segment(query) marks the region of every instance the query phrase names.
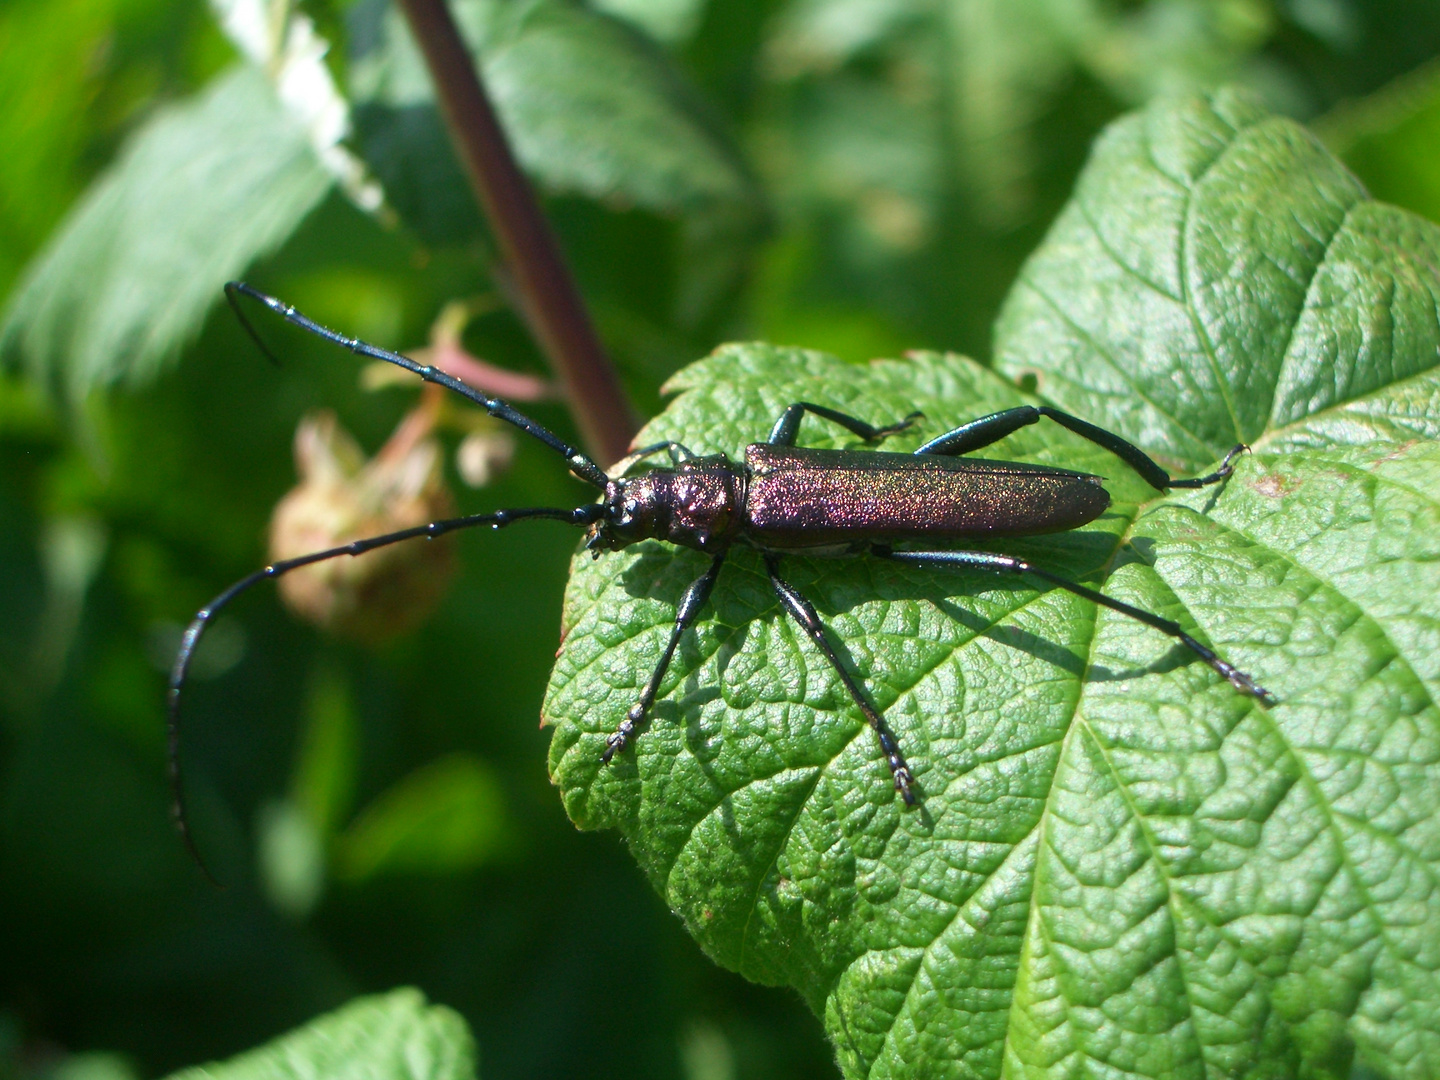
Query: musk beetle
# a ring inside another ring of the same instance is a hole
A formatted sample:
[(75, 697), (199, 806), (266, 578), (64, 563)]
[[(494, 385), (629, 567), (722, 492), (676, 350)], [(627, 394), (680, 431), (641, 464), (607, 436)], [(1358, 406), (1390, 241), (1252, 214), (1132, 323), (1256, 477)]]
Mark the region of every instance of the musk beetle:
[[(178, 720), (181, 691), (198, 641), (216, 613), (257, 582), (341, 555), (356, 555), (400, 541), (486, 525), (496, 529), (527, 519), (553, 519), (585, 528), (585, 546), (596, 556), (653, 538), (709, 554), (710, 565), (682, 594), (670, 635), (637, 700), (598, 750), (606, 764), (636, 739), (682, 636), (704, 608), (730, 549), (743, 544), (761, 552), (777, 599), (819, 650), (879, 739), (896, 791), (906, 804), (915, 804), (914, 778), (886, 721), (839, 658), (814, 607), (781, 574), (780, 561), (787, 553), (867, 555), (932, 569), (976, 569), (1033, 577), (1154, 628), (1180, 642), (1242, 693), (1270, 703), (1271, 693), (1169, 620), (1100, 593), (1014, 556), (977, 550), (896, 548), (895, 543), (921, 544), (1036, 535), (1074, 529), (1096, 519), (1111, 501), (1097, 476), (1060, 468), (962, 457), (1045, 417), (1119, 457), (1155, 490), (1205, 487), (1225, 480), (1244, 445), (1234, 447), (1214, 472), (1198, 478), (1175, 479), (1133, 443), (1050, 406), (1022, 406), (991, 414), (941, 434), (911, 453), (796, 447), (800, 422), (807, 412), (874, 444), (913, 425), (920, 413), (881, 427), (821, 405), (798, 401), (782, 411), (765, 441), (747, 446), (742, 464), (721, 455), (697, 456), (676, 441), (639, 448), (607, 474), (590, 458), (520, 412), (435, 368), (324, 328), (283, 302), (237, 281), (225, 292), (246, 330), (265, 348), (237, 302), (242, 295), (261, 302), (287, 321), (360, 355), (389, 362), (456, 393), (559, 453), (575, 476), (602, 492), (599, 501), (572, 509), (551, 507), (504, 510), (438, 521), (274, 563), (238, 581), (198, 612), (185, 632), (172, 673), (168, 697), (169, 755), (175, 819), (188, 848), (198, 857), (186, 823), (178, 759)], [(664, 453), (670, 465), (627, 476), (633, 466)]]

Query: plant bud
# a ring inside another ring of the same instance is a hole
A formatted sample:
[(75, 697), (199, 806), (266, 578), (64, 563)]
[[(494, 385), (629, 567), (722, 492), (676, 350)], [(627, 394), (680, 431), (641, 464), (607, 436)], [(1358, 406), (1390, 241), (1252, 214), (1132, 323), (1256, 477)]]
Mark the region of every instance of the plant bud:
[(515, 451), (515, 441), (508, 431), (498, 430), (498, 425), (492, 424), (486, 428), (470, 432), (460, 443), (456, 452), (456, 469), (465, 483), (474, 488), (484, 487), (510, 467)]
[[(278, 503), (271, 520), (270, 555), (274, 562), (342, 545), (352, 540), (393, 532), (453, 515), (453, 502), (444, 484), (441, 451), (436, 441), (426, 436), (430, 422), (419, 413), (411, 413), (377, 456), (370, 460), (329, 412), (307, 416), (297, 428), (294, 453), (301, 482)], [(373, 644), (412, 628), (428, 616), (442, 596), (454, 569), (454, 555), (448, 539), (416, 538), (352, 557), (342, 556), (292, 571), (277, 581), (284, 603), (301, 618), (336, 634)]]

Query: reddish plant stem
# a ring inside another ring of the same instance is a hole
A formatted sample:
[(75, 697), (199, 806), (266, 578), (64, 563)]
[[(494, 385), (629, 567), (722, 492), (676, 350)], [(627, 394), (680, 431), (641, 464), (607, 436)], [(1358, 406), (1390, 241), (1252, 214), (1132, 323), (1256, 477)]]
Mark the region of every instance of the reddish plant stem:
[(560, 379), (585, 446), (604, 467), (623, 457), (637, 428), (632, 411), (528, 181), (518, 167), (470, 55), (443, 0), (399, 0), (424, 55), (450, 136), (496, 239), (507, 271), (516, 286), (524, 318)]

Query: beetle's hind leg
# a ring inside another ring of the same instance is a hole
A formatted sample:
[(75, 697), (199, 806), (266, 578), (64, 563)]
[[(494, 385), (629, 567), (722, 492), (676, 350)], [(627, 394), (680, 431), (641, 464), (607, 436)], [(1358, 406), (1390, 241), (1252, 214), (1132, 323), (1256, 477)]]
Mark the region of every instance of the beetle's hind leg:
[(606, 747), (602, 754), (602, 762), (608, 764), (616, 753), (624, 751), (635, 736), (637, 729), (653, 704), (660, 685), (676, 650), (680, 637), (692, 623), (706, 604), (727, 554), (723, 551), (713, 559), (709, 568), (687, 588), (677, 608), (675, 621), (665, 648), (638, 700), (630, 709), (615, 731), (606, 739)]
[(1277, 699), (1249, 675), (1230, 664), (1184, 631), (1179, 624), (1155, 614), (1111, 598), (1101, 593), (1035, 566), (1025, 560), (1013, 556), (975, 551), (897, 551), (883, 545), (873, 545), (870, 551), (878, 557), (934, 569), (980, 569), (1019, 574), (1030, 574), (1060, 588), (1143, 623), (1179, 641), (1242, 693), (1255, 698), (1267, 705), (1275, 704)]
[(883, 427), (877, 427), (855, 417), (827, 407), (807, 402), (797, 402), (787, 407), (775, 423), (767, 439), (768, 444), (783, 446), (794, 446), (801, 420), (806, 412), (831, 421), (867, 441), (877, 441), (906, 429), (923, 416), (921, 412), (913, 412), (900, 421)]
[(841, 662), (826, 637), (823, 624), (813, 606), (792, 586), (779, 576), (777, 556), (766, 554), (766, 565), (772, 585), (783, 606), (814, 642), (833, 668), (850, 696), (877, 735), (891, 771), (895, 788), (907, 805), (915, 805), (914, 779), (895, 738), (883, 717), (869, 702), (860, 688)]
[(1235, 445), (1226, 455), (1217, 469), (1210, 474), (1198, 478), (1174, 480), (1170, 481), (1170, 488), (1198, 488), (1217, 483), (1231, 475), (1234, 469), (1233, 461), (1241, 454), (1249, 451), (1249, 446), (1243, 443)]
[(1217, 470), (1201, 478), (1175, 479), (1141, 449), (1118, 435), (1050, 406), (1019, 406), (977, 419), (938, 436), (915, 451), (917, 455), (961, 455), (990, 445), (1020, 428), (1037, 422), (1045, 417), (1118, 456), (1134, 469), (1149, 485), (1161, 491), (1177, 488), (1197, 488), (1217, 483), (1232, 474), (1234, 458), (1249, 449), (1245, 444), (1238, 444), (1228, 452)]

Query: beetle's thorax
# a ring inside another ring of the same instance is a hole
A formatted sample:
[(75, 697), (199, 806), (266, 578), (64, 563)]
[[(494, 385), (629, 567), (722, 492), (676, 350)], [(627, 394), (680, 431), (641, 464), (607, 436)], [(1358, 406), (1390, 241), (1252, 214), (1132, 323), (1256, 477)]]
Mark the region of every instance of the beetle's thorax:
[(658, 539), (709, 553), (721, 550), (732, 541), (741, 523), (745, 497), (745, 473), (722, 455), (688, 460), (674, 469), (656, 469), (634, 477), (622, 477), (610, 481), (605, 491), (603, 516), (592, 526), (587, 545), (598, 555), (600, 549), (616, 550), (645, 539)]

